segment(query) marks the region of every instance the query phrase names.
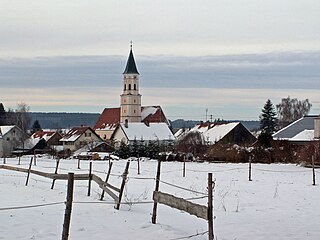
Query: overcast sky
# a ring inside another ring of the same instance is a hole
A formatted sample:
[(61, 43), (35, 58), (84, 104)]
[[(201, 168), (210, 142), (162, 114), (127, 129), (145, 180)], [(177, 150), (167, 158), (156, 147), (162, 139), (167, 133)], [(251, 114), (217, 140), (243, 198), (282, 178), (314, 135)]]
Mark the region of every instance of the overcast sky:
[(128, 54), (130, 39), (133, 43), (136, 61), (141, 77), (142, 105), (162, 105), (169, 118), (204, 119), (206, 107), (213, 118), (238, 119), (257, 119), (268, 97), (276, 104), (284, 97), (289, 96), (302, 99), (309, 98), (313, 104), (312, 114), (320, 114), (320, 0), (218, 0), (201, 0), (197, 1), (181, 0), (154, 0), (116, 1), (74, 0), (62, 1), (30, 0), (26, 1), (0, 0), (0, 76), (1, 88), (0, 101), (7, 107), (14, 107), (18, 102), (23, 101), (30, 105), (32, 111), (46, 111), (101, 112), (104, 107), (119, 105), (122, 81), (122, 74)]

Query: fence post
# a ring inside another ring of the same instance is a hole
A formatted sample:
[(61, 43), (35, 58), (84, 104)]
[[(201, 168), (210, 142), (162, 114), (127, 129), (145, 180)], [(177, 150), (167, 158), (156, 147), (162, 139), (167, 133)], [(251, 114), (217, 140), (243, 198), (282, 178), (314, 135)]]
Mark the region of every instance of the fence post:
[(78, 161), (77, 168), (80, 169), (80, 159), (78, 159)]
[(312, 164), (313, 178), (313, 184), (311, 185), (316, 185), (315, 180), (316, 182), (315, 175), (315, 170), (314, 161), (315, 157), (316, 156), (312, 155)]
[(34, 150), (34, 164), (36, 167), (36, 150)]
[(88, 188), (88, 192), (87, 196), (90, 196), (91, 188), (92, 174), (92, 161), (90, 161), (89, 164), (89, 177)]
[(214, 239), (213, 224), (213, 190), (212, 177), (212, 173), (208, 173), (208, 238), (209, 240), (213, 240)]
[(30, 175), (31, 169), (33, 158), (32, 156), (29, 164), (28, 172), (26, 182), (25, 186), (26, 185), (27, 187), (29, 179)]
[(3, 160), (3, 164), (6, 164), (6, 157), (4, 155)]
[[(60, 159), (57, 159), (55, 171), (55, 174), (59, 173), (58, 172), (58, 170)], [(52, 185), (51, 188), (52, 190), (54, 187), (54, 186), (56, 179), (53, 179)]]
[(19, 155), (18, 160), (18, 165), (22, 164), (21, 163), (21, 155)]
[[(111, 172), (111, 170), (113, 163), (111, 162), (109, 166), (108, 172), (106, 178), (105, 182), (107, 183)], [(105, 191), (103, 189), (102, 191), (100, 200), (103, 200)]]
[[(155, 191), (159, 191), (160, 176), (161, 166), (161, 160), (158, 160), (157, 172), (156, 177), (156, 182)], [(153, 210), (152, 219), (152, 223), (155, 224), (156, 224), (157, 208), (157, 203), (158, 202), (154, 201)]]
[(138, 163), (138, 175), (140, 175), (140, 157), (138, 155), (138, 161), (137, 159)]
[(184, 155), (183, 160), (183, 177), (185, 177), (186, 173), (186, 158)]
[(252, 156), (249, 156), (249, 181), (252, 181), (251, 174), (252, 169), (251, 171), (252, 168), (251, 167), (252, 160)]
[(119, 210), (120, 206), (123, 193), (125, 185), (127, 178), (129, 167), (130, 162), (128, 161), (126, 165), (126, 167), (122, 177), (123, 178), (122, 183), (120, 189), (120, 191), (117, 206), (116, 204), (116, 209)]
[(66, 206), (64, 219), (62, 236), (62, 240), (68, 240), (69, 234), (70, 223), (71, 217), (72, 206), (73, 198), (74, 180), (74, 173), (68, 173), (68, 185), (66, 202)]

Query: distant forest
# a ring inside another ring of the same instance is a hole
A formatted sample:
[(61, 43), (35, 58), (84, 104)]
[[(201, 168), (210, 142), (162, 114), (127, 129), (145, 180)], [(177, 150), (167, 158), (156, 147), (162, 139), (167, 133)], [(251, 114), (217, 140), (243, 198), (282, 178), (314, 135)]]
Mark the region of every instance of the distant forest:
[(43, 130), (44, 129), (69, 129), (76, 126), (81, 126), (81, 125), (93, 127), (95, 124), (100, 115), (101, 114), (95, 113), (68, 113), (64, 112), (60, 113), (50, 112), (51, 113), (37, 112), (30, 112), (31, 122), (31, 127), (35, 120), (38, 120)]
[[(68, 129), (77, 126), (83, 125), (93, 127), (98, 119), (100, 115), (99, 113), (67, 113), (65, 112), (61, 113), (53, 112), (49, 113), (39, 112), (30, 112), (31, 122), (31, 127), (35, 120), (38, 120), (40, 124), (43, 129)], [(197, 124), (201, 122), (199, 121), (186, 120), (180, 119), (176, 119), (178, 120), (171, 121), (172, 128), (176, 129), (177, 128), (192, 128)], [(250, 130), (255, 130), (259, 129), (259, 121), (239, 121)]]

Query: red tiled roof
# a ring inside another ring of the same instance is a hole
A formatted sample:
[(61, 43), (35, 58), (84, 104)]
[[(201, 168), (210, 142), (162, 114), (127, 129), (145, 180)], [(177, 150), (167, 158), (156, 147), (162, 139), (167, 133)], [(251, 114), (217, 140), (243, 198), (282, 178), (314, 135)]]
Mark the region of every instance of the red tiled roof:
[(94, 130), (99, 129), (104, 129), (107, 127), (115, 127), (120, 121), (120, 108), (105, 108), (101, 114), (97, 122), (93, 128)]
[[(104, 129), (108, 128), (111, 129), (115, 127), (120, 121), (120, 107), (118, 108), (105, 108), (98, 120), (93, 129), (95, 130), (100, 129)], [(150, 122), (164, 122), (168, 124), (168, 121), (162, 110), (163, 109), (159, 106), (143, 106), (142, 105), (141, 110), (142, 111), (146, 108), (150, 107), (157, 108), (156, 112), (147, 116), (144, 120)]]
[[(156, 111), (154, 114), (151, 114), (144, 119), (145, 121), (152, 122), (164, 122), (168, 124), (167, 118), (166, 117), (163, 112), (161, 107), (159, 106), (151, 106), (158, 109)], [(148, 106), (143, 106), (142, 108), (141, 106), (141, 111), (143, 111), (146, 107), (150, 107)]]
[(65, 135), (63, 137), (60, 141), (76, 141), (81, 135), (85, 133), (88, 129), (97, 136), (99, 137), (94, 131), (91, 127), (85, 126), (81, 127), (75, 127), (73, 128)]
[(48, 137), (50, 137), (56, 133), (55, 131), (36, 131), (32, 136), (34, 139), (39, 138), (41, 138), (46, 135)]

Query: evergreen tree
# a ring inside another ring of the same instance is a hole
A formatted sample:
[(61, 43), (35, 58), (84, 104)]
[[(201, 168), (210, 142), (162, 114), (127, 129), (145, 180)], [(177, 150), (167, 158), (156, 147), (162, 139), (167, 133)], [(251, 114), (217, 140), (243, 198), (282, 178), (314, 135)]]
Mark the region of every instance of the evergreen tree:
[(32, 129), (33, 133), (38, 132), (36, 131), (41, 131), (42, 129), (40, 124), (38, 120), (35, 120), (33, 124)]
[(276, 131), (278, 119), (277, 118), (277, 114), (275, 108), (270, 99), (268, 99), (262, 110), (262, 114), (260, 116), (260, 128), (262, 131), (262, 133), (265, 133), (271, 135)]
[(2, 103), (0, 103), (0, 126), (5, 125), (6, 123), (6, 112)]

